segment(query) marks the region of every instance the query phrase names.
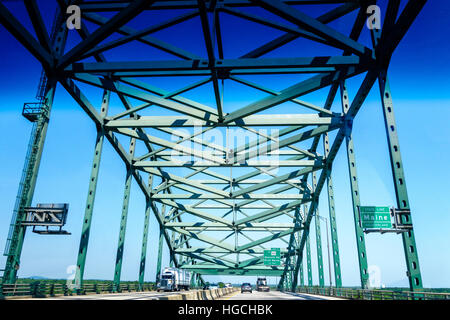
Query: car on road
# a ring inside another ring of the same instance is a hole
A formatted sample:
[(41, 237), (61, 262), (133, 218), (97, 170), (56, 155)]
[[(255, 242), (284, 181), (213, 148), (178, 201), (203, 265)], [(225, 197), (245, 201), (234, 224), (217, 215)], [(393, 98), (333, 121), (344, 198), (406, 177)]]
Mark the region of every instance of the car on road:
[(252, 287), (250, 283), (243, 283), (241, 286), (241, 293), (245, 292), (249, 292), (252, 293)]

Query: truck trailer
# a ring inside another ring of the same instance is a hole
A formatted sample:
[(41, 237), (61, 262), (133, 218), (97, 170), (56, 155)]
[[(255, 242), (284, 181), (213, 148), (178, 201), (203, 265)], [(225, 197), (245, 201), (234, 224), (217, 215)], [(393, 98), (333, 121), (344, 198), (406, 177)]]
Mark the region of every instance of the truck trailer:
[(258, 277), (256, 287), (257, 291), (263, 291), (267, 292), (271, 290), (270, 289), (268, 285), (267, 286), (267, 281), (265, 277)]
[(182, 269), (172, 268), (166, 267), (161, 275), (161, 277), (157, 291), (178, 291), (183, 289), (185, 290), (189, 290), (191, 276), (190, 272)]

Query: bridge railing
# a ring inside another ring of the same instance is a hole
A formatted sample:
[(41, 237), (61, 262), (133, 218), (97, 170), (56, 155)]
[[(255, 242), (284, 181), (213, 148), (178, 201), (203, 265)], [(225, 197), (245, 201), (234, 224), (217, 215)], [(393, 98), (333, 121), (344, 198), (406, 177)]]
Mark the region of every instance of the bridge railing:
[(366, 300), (450, 300), (450, 292), (421, 292), (381, 290), (371, 289), (338, 288), (332, 287), (310, 287), (302, 286), (297, 288), (296, 292), (303, 293), (320, 295), (338, 297), (347, 299)]
[[(84, 284), (79, 288), (68, 287), (66, 283), (59, 282), (37, 281), (32, 282), (10, 284), (0, 283), (0, 299), (7, 297), (21, 296), (42, 297), (48, 297), (66, 295), (80, 295), (91, 294), (110, 293), (114, 292), (114, 287), (112, 282), (91, 282)], [(122, 292), (133, 292), (152, 291), (156, 289), (155, 285), (152, 283), (144, 283), (141, 288), (140, 288), (138, 283), (121, 283), (117, 291)]]

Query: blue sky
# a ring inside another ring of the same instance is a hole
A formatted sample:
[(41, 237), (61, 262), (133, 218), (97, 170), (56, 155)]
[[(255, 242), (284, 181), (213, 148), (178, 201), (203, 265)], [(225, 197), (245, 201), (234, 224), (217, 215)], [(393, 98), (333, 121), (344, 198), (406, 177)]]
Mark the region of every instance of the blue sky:
[[(450, 174), (444, 159), (449, 158), (450, 132), (450, 95), (449, 64), (450, 46), (446, 36), (449, 29), (450, 4), (446, 1), (429, 1), (397, 49), (392, 59), (389, 74), (408, 190), (413, 218), (424, 287), (450, 287), (450, 256), (447, 249), (450, 242), (450, 201), (448, 195)], [(96, 132), (92, 122), (60, 86), (57, 90), (34, 199), (34, 203), (68, 202), (71, 206), (66, 229), (73, 233), (69, 236), (42, 236), (27, 232), (19, 277), (38, 276), (67, 278), (66, 269), (76, 261)], [(31, 127), (30, 123), (20, 115), (23, 103), (33, 101), (41, 70), (37, 61), (0, 25), (2, 48), (0, 52), (0, 165), (0, 247), (5, 243)], [(124, 165), (107, 141), (102, 159), (86, 268), (85, 278), (112, 279), (113, 275), (125, 176)], [(362, 205), (394, 205), (395, 200), (378, 89), (376, 84), (354, 122), (354, 140)], [(336, 157), (333, 176), (334, 181), (343, 285), (358, 286), (359, 280), (346, 154), (343, 148)], [(371, 234), (365, 237), (369, 264), (380, 267), (382, 282), (388, 286), (407, 285), (401, 236)], [(125, 281), (137, 279), (145, 207), (144, 196), (133, 181), (129, 211), (122, 277)], [(236, 57), (281, 33), (266, 28), (255, 37), (251, 37), (255, 30), (241, 27), (236, 17), (226, 23), (224, 38), (230, 42), (238, 33), (237, 44), (225, 46), (225, 56)], [(183, 31), (175, 35), (162, 32), (154, 35), (206, 58), (198, 23), (187, 22)], [(158, 238), (158, 229), (155, 218), (151, 217), (146, 275), (146, 280), (154, 280)], [(298, 41), (268, 56), (309, 56), (324, 49)], [(225, 106), (227, 112), (255, 100), (236, 90), (241, 86), (225, 85)], [(302, 78), (297, 76), (248, 78), (279, 91)], [(151, 56), (160, 59), (174, 59), (167, 54), (152, 49), (145, 53), (137, 49), (127, 53), (137, 60), (144, 60)], [(183, 79), (171, 80), (162, 78), (148, 81), (170, 91), (183, 86)], [(214, 106), (211, 97), (205, 95), (204, 88), (186, 95), (210, 106)], [(321, 105), (324, 100), (324, 90), (304, 97), (307, 101)], [(8, 3), (8, 7), (20, 18), (25, 19), (26, 14), (18, 3)], [(314, 237), (312, 237), (313, 279), (317, 284), (317, 268)], [(328, 216), (326, 193), (321, 196), (319, 209), (321, 216)], [(98, 106), (101, 98), (97, 90), (87, 89), (86, 95)], [(354, 95), (361, 77), (348, 81), (350, 98)], [(206, 277), (211, 281), (223, 280), (237, 283), (244, 280), (231, 277)], [(119, 61), (126, 53), (118, 50), (111, 53), (111, 59)], [(328, 262), (324, 251), (325, 280), (328, 284)], [(168, 15), (152, 16), (154, 23), (168, 19)], [(365, 29), (361, 41), (369, 45), (368, 33)], [(275, 113), (290, 110), (288, 105), (269, 112)], [(168, 265), (168, 255), (165, 247), (163, 266)], [(136, 28), (143, 25), (143, 21), (131, 21)], [(322, 229), (323, 248), (326, 249), (326, 236)], [(69, 48), (76, 40), (76, 36), (69, 37)], [(335, 26), (343, 31), (348, 27), (342, 23)], [(312, 8), (309, 13), (314, 16), (318, 13)], [(48, 18), (52, 17), (53, 11), (48, 9)], [(188, 41), (187, 35), (193, 35), (194, 40)], [(0, 257), (0, 264), (4, 266), (4, 257)], [(112, 106), (113, 112), (120, 109), (116, 106)], [(331, 49), (328, 54), (338, 54)]]

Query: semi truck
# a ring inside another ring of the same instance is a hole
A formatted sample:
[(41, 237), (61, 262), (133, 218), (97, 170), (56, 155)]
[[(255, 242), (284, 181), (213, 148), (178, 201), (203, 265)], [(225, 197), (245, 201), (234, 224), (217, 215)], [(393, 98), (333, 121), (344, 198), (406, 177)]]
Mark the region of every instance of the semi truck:
[(185, 290), (189, 290), (191, 275), (188, 271), (181, 269), (166, 267), (163, 271), (156, 291), (178, 291), (183, 289)]
[(257, 280), (256, 287), (257, 291), (263, 291), (267, 292), (271, 290), (270, 289), (268, 285), (267, 286), (267, 281), (265, 277), (258, 277)]

